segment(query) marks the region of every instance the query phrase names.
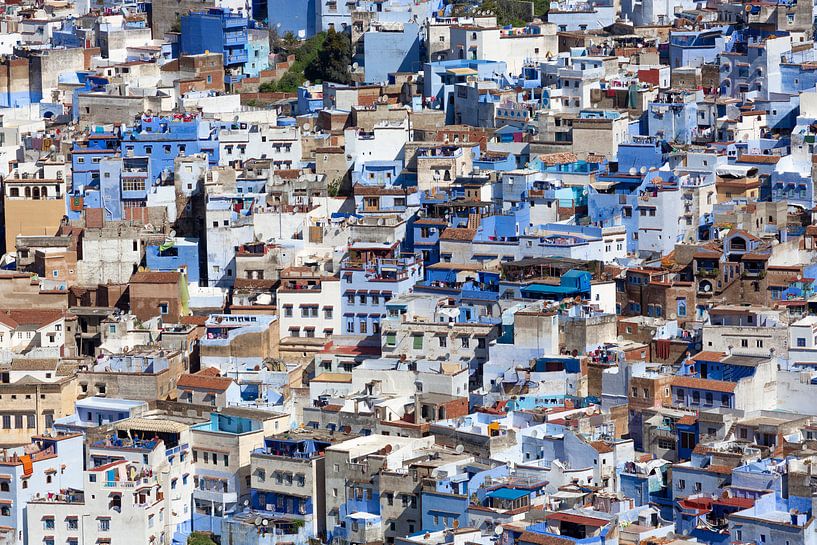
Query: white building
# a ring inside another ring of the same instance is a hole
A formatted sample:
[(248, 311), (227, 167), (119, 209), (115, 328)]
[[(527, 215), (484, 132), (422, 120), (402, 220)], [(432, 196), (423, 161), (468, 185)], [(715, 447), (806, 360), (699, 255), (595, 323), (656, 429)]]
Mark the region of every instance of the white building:
[(306, 267), (291, 267), (281, 272), (281, 284), (277, 292), (277, 301), (280, 312), (279, 318), (281, 337), (308, 337), (327, 338), (335, 334), (342, 334), (341, 309), (341, 287), (339, 278), (323, 274)]
[[(0, 542), (4, 545), (30, 543), (45, 543), (43, 539), (31, 541), (30, 533), (26, 542), (25, 536), (26, 520), (37, 520), (42, 527), (43, 523), (40, 518), (32, 519), (29, 502), (35, 498), (47, 497), (49, 493), (56, 494), (64, 488), (82, 488), (82, 464), (77, 462), (82, 460), (83, 452), (83, 436), (77, 434), (52, 437), (35, 437), (27, 451), (22, 448), (6, 450), (0, 460)], [(63, 539), (62, 543), (72, 543)]]

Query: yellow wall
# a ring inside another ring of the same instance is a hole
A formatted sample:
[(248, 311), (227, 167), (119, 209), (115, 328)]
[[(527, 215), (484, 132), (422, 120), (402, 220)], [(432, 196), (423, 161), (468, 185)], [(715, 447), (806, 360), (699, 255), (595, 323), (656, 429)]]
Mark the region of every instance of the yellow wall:
[(5, 235), (6, 251), (13, 251), (16, 247), (16, 236), (21, 235), (27, 236), (48, 235), (54, 235), (58, 229), (62, 219), (66, 213), (65, 199), (26, 200), (5, 198), (4, 202), (5, 218)]

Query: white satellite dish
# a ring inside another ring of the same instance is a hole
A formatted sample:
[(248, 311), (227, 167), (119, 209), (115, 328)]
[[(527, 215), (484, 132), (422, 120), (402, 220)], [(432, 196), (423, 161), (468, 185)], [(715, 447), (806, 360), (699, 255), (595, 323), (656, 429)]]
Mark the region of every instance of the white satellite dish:
[(496, 527), (495, 525), (494, 531), (495, 535), (500, 536), (504, 531), (504, 529), (502, 525), (497, 525)]
[(646, 173), (647, 171), (646, 167), (644, 166), (642, 166), (639, 171), (642, 175)]
[(355, 70), (357, 70), (359, 67), (359, 63), (355, 62), (352, 65), (352, 69)]
[(176, 232), (175, 230), (171, 230), (168, 235), (169, 238), (175, 238), (176, 236)]
[(636, 175), (637, 173), (637, 171), (635, 167), (631, 167), (629, 170), (629, 174), (632, 175)]
[(458, 444), (455, 448), (455, 452), (458, 454), (462, 454), (464, 451), (464, 447), (462, 444)]
[(303, 124), (303, 130), (307, 132), (311, 131), (311, 127), (310, 123), (307, 122)]
[(256, 517), (255, 521), (254, 519), (254, 523), (257, 527), (258, 526), (262, 524), (262, 520), (260, 516), (258, 517)]
[(264, 526), (268, 526), (269, 524), (269, 520), (267, 519), (263, 519), (262, 521), (262, 525)]

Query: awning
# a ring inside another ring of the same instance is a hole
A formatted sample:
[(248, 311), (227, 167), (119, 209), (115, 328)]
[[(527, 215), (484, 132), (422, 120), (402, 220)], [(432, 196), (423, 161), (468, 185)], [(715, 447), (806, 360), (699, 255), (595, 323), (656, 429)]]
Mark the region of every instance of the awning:
[(502, 488), (488, 492), (487, 497), (494, 498), (511, 501), (519, 499), (530, 495), (531, 492), (527, 490), (512, 489), (506, 488)]

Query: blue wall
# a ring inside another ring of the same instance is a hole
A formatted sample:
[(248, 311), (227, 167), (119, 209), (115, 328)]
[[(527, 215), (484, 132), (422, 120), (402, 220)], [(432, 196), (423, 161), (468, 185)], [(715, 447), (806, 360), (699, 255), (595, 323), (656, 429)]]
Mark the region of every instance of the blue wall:
[(402, 32), (366, 32), (364, 40), (364, 54), (365, 76), (367, 82), (389, 82), (389, 74), (397, 72), (409, 72), (414, 73), (420, 70), (420, 54), (419, 25), (413, 24), (405, 24)]

